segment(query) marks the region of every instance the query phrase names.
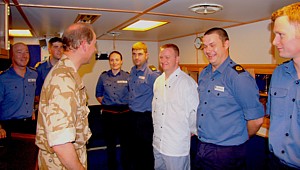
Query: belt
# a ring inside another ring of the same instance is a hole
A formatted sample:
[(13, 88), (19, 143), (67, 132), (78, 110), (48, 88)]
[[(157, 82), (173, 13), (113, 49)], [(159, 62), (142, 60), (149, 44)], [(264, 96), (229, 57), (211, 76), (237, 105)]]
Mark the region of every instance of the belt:
[(114, 110), (102, 109), (102, 113), (105, 112), (115, 114), (120, 114), (129, 112), (129, 109), (125, 110), (119, 111)]
[(22, 122), (31, 121), (32, 119), (30, 116), (29, 118), (15, 119), (7, 120), (10, 122)]

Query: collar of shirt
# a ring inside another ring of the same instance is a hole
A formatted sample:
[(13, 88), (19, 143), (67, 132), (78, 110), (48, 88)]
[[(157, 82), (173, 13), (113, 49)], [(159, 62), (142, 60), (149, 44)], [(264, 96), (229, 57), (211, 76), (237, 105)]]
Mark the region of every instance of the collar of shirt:
[(144, 72), (146, 72), (144, 71), (148, 68), (148, 64), (146, 61), (143, 66), (139, 69), (138, 70), (136, 66), (133, 67), (133, 71), (136, 72), (140, 72), (138, 71)]
[[(62, 58), (58, 61), (62, 64), (63, 62), (67, 68), (68, 66), (72, 75), (73, 75), (76, 82), (77, 85), (78, 83), (78, 88), (81, 89), (83, 89), (85, 87), (81, 78), (77, 72), (77, 71), (74, 64), (73, 63), (67, 56), (63, 54)], [(56, 66), (60, 65), (61, 64), (56, 64)]]
[[(215, 70), (214, 74), (218, 72), (219, 73), (223, 73), (227, 67), (229, 65), (230, 65), (234, 66), (236, 63), (232, 61), (232, 60), (229, 55), (224, 62), (219, 66), (217, 70)], [(207, 72), (211, 72), (212, 74), (212, 66), (210, 63), (207, 67), (206, 72), (207, 74)]]
[[(9, 74), (12, 74), (18, 77), (23, 78), (23, 77), (19, 76), (15, 71), (13, 67), (11, 66), (8, 71), (11, 73)], [(33, 72), (36, 72), (32, 70), (27, 67), (26, 68), (26, 74), (25, 72), (24, 78), (27, 77), (29, 77), (27, 76)]]
[(121, 73), (121, 69), (115, 76), (112, 71), (113, 70), (109, 70), (108, 72), (107, 70), (107, 74), (111, 77), (116, 77), (120, 75)]
[[(181, 71), (180, 67), (179, 67), (172, 73), (171, 74), (167, 80), (166, 81), (167, 83), (171, 83), (174, 82), (180, 73)], [(165, 78), (165, 73), (163, 73), (164, 75)]]
[(294, 62), (295, 61), (291, 60), (285, 63), (283, 63), (284, 69), (287, 73), (292, 74), (296, 72), (295, 65), (294, 67)]
[(50, 61), (50, 56), (46, 61), (47, 63), (46, 68), (51, 68), (52, 66), (51, 62)]

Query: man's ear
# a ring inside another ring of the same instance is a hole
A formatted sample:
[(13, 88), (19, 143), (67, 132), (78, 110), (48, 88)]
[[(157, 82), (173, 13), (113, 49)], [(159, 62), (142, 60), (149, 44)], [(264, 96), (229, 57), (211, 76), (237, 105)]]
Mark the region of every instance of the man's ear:
[(227, 49), (229, 49), (230, 45), (229, 39), (228, 41), (227, 39), (224, 43), (224, 47)]
[(86, 53), (88, 43), (87, 42), (86, 40), (83, 40), (80, 45), (80, 47), (81, 45), (83, 49)]

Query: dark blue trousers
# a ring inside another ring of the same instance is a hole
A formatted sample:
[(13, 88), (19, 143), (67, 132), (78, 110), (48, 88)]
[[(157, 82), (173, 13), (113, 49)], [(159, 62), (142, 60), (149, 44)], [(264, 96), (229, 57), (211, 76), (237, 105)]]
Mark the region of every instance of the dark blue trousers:
[(246, 143), (240, 145), (234, 146), (221, 146), (209, 143), (205, 143), (200, 141), (198, 145), (196, 159), (195, 163), (198, 170), (242, 170), (246, 169)]

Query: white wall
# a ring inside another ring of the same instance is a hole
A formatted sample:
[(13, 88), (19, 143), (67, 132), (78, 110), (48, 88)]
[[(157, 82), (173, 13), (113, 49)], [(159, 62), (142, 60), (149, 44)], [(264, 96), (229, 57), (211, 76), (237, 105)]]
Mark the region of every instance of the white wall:
[[(232, 59), (236, 62), (240, 64), (271, 64), (275, 62), (272, 54), (271, 53), (271, 41), (270, 20), (266, 20), (264, 21), (258, 22), (226, 29), (229, 35), (230, 41), (230, 55)], [(195, 50), (193, 43), (196, 36), (197, 35), (191, 36), (160, 42), (159, 46), (166, 43), (174, 43), (179, 47), (180, 51), (180, 63), (185, 64), (204, 64), (208, 62), (203, 54), (202, 50)]]

